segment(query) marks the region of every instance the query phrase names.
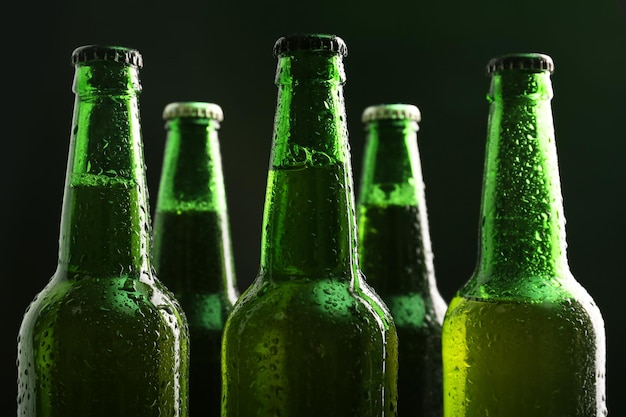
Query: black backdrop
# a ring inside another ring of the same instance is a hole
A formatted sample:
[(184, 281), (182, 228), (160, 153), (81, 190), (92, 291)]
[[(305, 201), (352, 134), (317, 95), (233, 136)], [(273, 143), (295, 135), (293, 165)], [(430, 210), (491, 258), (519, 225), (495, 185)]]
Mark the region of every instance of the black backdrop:
[(491, 57), (509, 52), (545, 52), (555, 60), (553, 104), (568, 233), (570, 266), (576, 278), (588, 289), (603, 311), (608, 335), (608, 394), (610, 415), (626, 416), (626, 405), (618, 398), (626, 386), (620, 377), (626, 370), (619, 298), (626, 290), (626, 274), (623, 266), (625, 225), (623, 203), (625, 192), (626, 42), (625, 7), (617, 0), (528, 0), (523, 2), (439, 0), (385, 2), (321, 0), (314, 2), (157, 1), (113, 0), (105, 2), (66, 0), (37, 4), (23, 2), (3, 11), (3, 109), (1, 236), (3, 325), (0, 348), (2, 387), (0, 415), (15, 415), (16, 379), (16, 336), (24, 309), (53, 273), (56, 263), (58, 231), (73, 100), (70, 55), (75, 46), (92, 43), (118, 44), (137, 48), (143, 53), (141, 112), (151, 203), (154, 208), (165, 136), (160, 112), (169, 101), (204, 100), (221, 104), (226, 115), (220, 133), (238, 282), (243, 291), (258, 269), (261, 221), (276, 95), (273, 82), (276, 65), (271, 48), (278, 37), (296, 32), (325, 32), (340, 35), (348, 44), (346, 102), (356, 185), (359, 179), (364, 135), (359, 115), (367, 105), (400, 100), (420, 106), (423, 116), (419, 138), (438, 284), (447, 301), (471, 274), (476, 260), (478, 216), (487, 113), (485, 65)]

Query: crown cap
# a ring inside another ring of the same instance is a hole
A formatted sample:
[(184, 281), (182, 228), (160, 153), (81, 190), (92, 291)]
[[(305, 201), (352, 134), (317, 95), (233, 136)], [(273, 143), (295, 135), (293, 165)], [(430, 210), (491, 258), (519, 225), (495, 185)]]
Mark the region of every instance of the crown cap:
[(552, 58), (546, 54), (536, 53), (511, 53), (494, 58), (489, 61), (486, 68), (486, 73), (488, 75), (505, 70), (519, 70), (542, 71), (554, 72), (554, 64)]
[(112, 61), (120, 63), (124, 65), (134, 66), (140, 69), (143, 65), (143, 60), (139, 51), (135, 49), (119, 46), (97, 45), (85, 45), (75, 49), (72, 54), (71, 59), (72, 66), (74, 65), (91, 61)]
[(221, 107), (217, 104), (206, 102), (173, 102), (166, 105), (163, 111), (162, 119), (169, 120), (176, 118), (186, 118), (209, 119), (215, 120), (220, 122), (223, 121), (223, 112)]
[(421, 113), (418, 107), (412, 104), (396, 103), (389, 104), (380, 104), (367, 107), (362, 114), (362, 122), (366, 123), (377, 120), (409, 120), (418, 122), (421, 121)]
[(274, 56), (278, 57), (288, 52), (297, 50), (322, 51), (327, 51), (334, 52), (344, 57), (347, 56), (347, 47), (343, 39), (335, 35), (327, 34), (295, 34), (279, 38), (275, 43), (273, 50)]

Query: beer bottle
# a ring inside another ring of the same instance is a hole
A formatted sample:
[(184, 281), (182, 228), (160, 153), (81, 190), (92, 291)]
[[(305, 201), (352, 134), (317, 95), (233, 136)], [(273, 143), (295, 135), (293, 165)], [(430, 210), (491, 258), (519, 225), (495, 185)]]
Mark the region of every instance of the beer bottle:
[(139, 74), (143, 59), (137, 50), (116, 46), (85, 45), (76, 49), (71, 56), (75, 71), (73, 86), (75, 98), (61, 220), (57, 269), (47, 284), (27, 308), (19, 331), (18, 346), (18, 417), (186, 417), (188, 394), (188, 329), (186, 319), (177, 301), (152, 272), (149, 248), (151, 231), (148, 192), (146, 183), (138, 97), (141, 89)]
[(343, 89), (345, 78), (343, 59), (347, 52), (345, 41), (336, 36), (320, 34), (282, 36), (275, 44), (274, 53), (278, 60), (275, 82), (278, 92), (262, 229), (261, 260), (258, 276), (240, 297), (227, 321), (223, 341), (223, 417), (272, 416), (374, 417), (395, 415), (395, 386), (397, 375), (397, 335), (391, 315), (379, 298), (365, 283), (359, 266), (353, 184)]
[(548, 55), (533, 53), (519, 53), (493, 58), (486, 67), (492, 81), (488, 97), (490, 104), (483, 183), (478, 263), (474, 274), (450, 302), (443, 324), (444, 412), (446, 417), (498, 416), (517, 417), (586, 417), (607, 415), (605, 395), (605, 331), (601, 313), (589, 294), (572, 275), (566, 255), (565, 222), (551, 105), (553, 61)]
[(403, 416), (442, 416), (441, 326), (446, 309), (446, 304), (439, 292), (436, 283), (425, 199), (425, 194), (417, 136), (421, 114), (418, 107), (410, 104), (395, 103), (368, 106), (361, 116), (367, 130), (358, 203), (358, 231), (361, 266), (368, 282), (382, 298), (391, 311), (397, 330), (399, 343), (398, 398), (398, 415)]
[(221, 374), (220, 355), (223, 326), (238, 295), (236, 285), (218, 133), (223, 116), (222, 108), (217, 104), (202, 102), (173, 102), (164, 107), (163, 117), (166, 121), (166, 140), (158, 195), (154, 219), (153, 242), (153, 253), (155, 270), (160, 279), (174, 294), (185, 312), (189, 326), (190, 338), (189, 401), (190, 415), (213, 417), (220, 416), (221, 388)]

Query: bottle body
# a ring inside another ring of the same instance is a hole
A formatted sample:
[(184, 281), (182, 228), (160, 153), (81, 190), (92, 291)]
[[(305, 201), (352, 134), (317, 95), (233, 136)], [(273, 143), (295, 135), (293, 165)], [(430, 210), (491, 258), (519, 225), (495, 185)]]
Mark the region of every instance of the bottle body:
[(152, 273), (149, 252), (149, 214), (138, 106), (140, 55), (136, 51), (118, 47), (85, 46), (76, 50), (73, 55), (76, 70), (74, 82), (75, 102), (59, 242), (59, 260), (56, 273), (28, 307), (22, 322), (18, 338), (18, 415), (31, 417), (74, 416), (187, 416), (188, 329), (185, 317), (177, 301)]
[(579, 416), (606, 416), (604, 390), (603, 355), (598, 327), (599, 316), (591, 299), (580, 299), (584, 291), (572, 289), (564, 292), (561, 300), (546, 300), (542, 302), (530, 302), (501, 300), (487, 301), (458, 295), (452, 300), (444, 332), (445, 382), (446, 402), (446, 416), (484, 416), (487, 409), (491, 414), (513, 416), (552, 416), (556, 415)]
[(444, 321), (443, 338), (445, 416), (505, 415), (510, 416), (605, 416), (607, 412), (605, 394), (605, 339), (603, 319), (597, 306), (587, 292), (572, 276), (566, 258), (565, 227), (551, 108), (552, 88), (550, 78), (553, 63), (549, 57), (538, 54), (514, 54), (491, 61), (490, 110), (483, 190), (479, 259), (475, 273), (451, 301)]
[(190, 414), (202, 414), (206, 416), (219, 416), (221, 397), (221, 339), (226, 318), (238, 296), (236, 284), (218, 132), (223, 115), (220, 107), (212, 103), (194, 102), (175, 102), (166, 106), (164, 110), (167, 134), (159, 192), (155, 213), (153, 239), (154, 266), (160, 280), (172, 291), (184, 310), (189, 326), (190, 339), (189, 400)]
[[(239, 338), (226, 336), (226, 343), (224, 348), (226, 375), (224, 415), (233, 416), (249, 415), (254, 412), (260, 415), (352, 415), (382, 415), (383, 402), (385, 343), (380, 322), (364, 318), (372, 315), (371, 306), (337, 279), (319, 280), (302, 277), (280, 284), (260, 284), (258, 279), (242, 296), (241, 302), (237, 304), (226, 331), (239, 331)], [(247, 321), (244, 313), (254, 310)]]
[(169, 292), (146, 277), (142, 280), (126, 277), (93, 276), (83, 281), (64, 271), (56, 274), (30, 305), (21, 325), (18, 343), (18, 416), (25, 416), (162, 416), (186, 416), (186, 331), (177, 312), (178, 305), (171, 301)]
[(380, 416), (395, 414), (395, 380), (397, 369), (397, 344), (395, 327), (386, 307), (363, 281), (358, 264), (353, 194), (342, 88), (344, 78), (342, 60), (345, 46), (339, 38), (323, 35), (305, 35), (281, 38), (274, 48), (279, 60), (276, 79), (279, 90), (265, 207), (260, 271), (254, 282), (240, 297), (227, 321), (223, 344), (223, 416), (273, 415), (326, 416)]
[(418, 123), (421, 119), (419, 109), (411, 105), (397, 103), (367, 107), (362, 114), (367, 133), (364, 151), (362, 180), (358, 203), (359, 247), (361, 266), (367, 280), (388, 306), (394, 319), (399, 339), (398, 415), (442, 416), (443, 410), (441, 346), (441, 327), (447, 306), (436, 286), (432, 251), (428, 224), (424, 186), (417, 140)]

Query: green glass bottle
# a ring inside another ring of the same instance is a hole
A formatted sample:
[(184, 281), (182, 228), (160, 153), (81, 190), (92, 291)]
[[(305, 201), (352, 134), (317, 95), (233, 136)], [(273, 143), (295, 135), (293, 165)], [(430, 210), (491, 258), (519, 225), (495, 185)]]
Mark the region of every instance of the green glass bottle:
[(166, 121), (166, 140), (153, 229), (153, 253), (155, 270), (160, 279), (174, 294), (185, 312), (189, 326), (190, 338), (189, 403), (190, 415), (213, 417), (220, 415), (221, 392), (221, 364), (220, 360), (221, 342), (224, 324), (238, 296), (235, 274), (218, 133), (223, 116), (222, 108), (216, 104), (203, 102), (173, 102), (164, 107), (163, 117)]
[(343, 59), (347, 52), (345, 41), (333, 35), (306, 34), (281, 37), (273, 48), (278, 61), (276, 80), (278, 94), (262, 231), (261, 262), (258, 276), (239, 299), (227, 321), (222, 349), (223, 383), (222, 417), (274, 416), (377, 417), (395, 415), (395, 386), (397, 375), (397, 334), (389, 311), (363, 279), (358, 262), (357, 237), (353, 185), (343, 90), (345, 79)]
[(551, 104), (553, 94), (551, 76), (554, 67), (551, 57), (541, 54), (507, 54), (491, 60), (486, 69), (492, 81), (488, 98), (490, 105), (483, 184), (478, 263), (474, 274), (450, 302), (443, 324), (444, 412), (446, 417), (502, 416), (511, 417), (597, 417), (607, 415), (605, 392), (605, 329), (600, 311), (588, 293), (572, 275), (567, 261), (565, 224)]
[(188, 394), (188, 326), (180, 305), (152, 272), (149, 247), (151, 227), (138, 98), (141, 90), (139, 74), (143, 59), (137, 50), (114, 46), (87, 45), (76, 49), (71, 56), (75, 71), (73, 87), (75, 99), (60, 229), (58, 266), (48, 283), (27, 308), (19, 331), (18, 344), (18, 417), (186, 417)]
[(360, 262), (367, 280), (390, 309), (396, 326), (399, 340), (398, 411), (399, 416), (442, 416), (442, 399), (441, 327), (447, 306), (438, 289), (436, 283), (425, 199), (425, 192), (417, 136), (421, 114), (417, 106), (401, 103), (368, 106), (361, 116), (367, 130), (357, 211)]

